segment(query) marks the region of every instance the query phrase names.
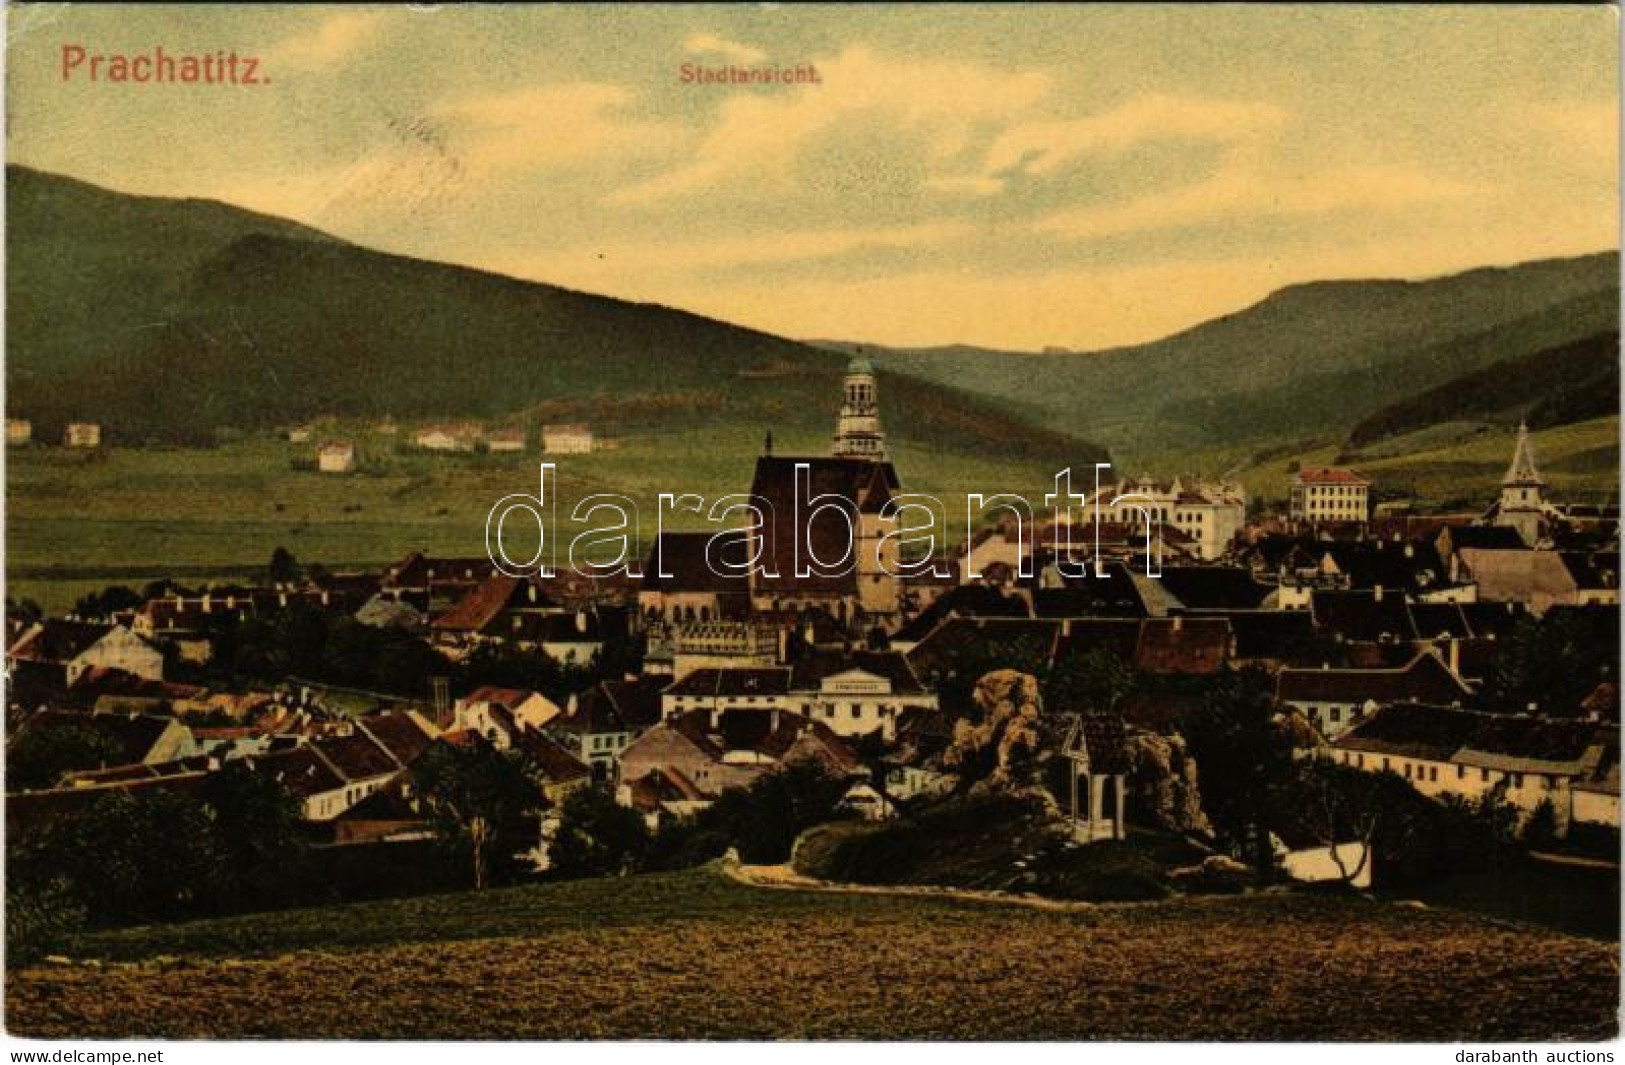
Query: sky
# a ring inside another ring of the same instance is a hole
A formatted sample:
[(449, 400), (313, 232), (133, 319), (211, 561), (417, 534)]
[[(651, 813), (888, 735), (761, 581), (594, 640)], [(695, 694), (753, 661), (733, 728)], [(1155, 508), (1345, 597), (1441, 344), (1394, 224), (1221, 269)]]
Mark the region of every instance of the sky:
[[(362, 245), (693, 311), (785, 335), (893, 344), (1092, 349), (1149, 340), (1246, 306), (1285, 284), (1325, 278), (1419, 276), (1618, 247), (1618, 23), (1612, 7), (1594, 7), (749, 6), (552, 7), (187, 7), (32, 4), (9, 8), (6, 89), (9, 159), (131, 193), (212, 198), (295, 219)], [(81, 68), (63, 77), (64, 46), (102, 55), (232, 51), (259, 59), (260, 86), (92, 83)], [(817, 84), (685, 84), (682, 67), (815, 68)]]

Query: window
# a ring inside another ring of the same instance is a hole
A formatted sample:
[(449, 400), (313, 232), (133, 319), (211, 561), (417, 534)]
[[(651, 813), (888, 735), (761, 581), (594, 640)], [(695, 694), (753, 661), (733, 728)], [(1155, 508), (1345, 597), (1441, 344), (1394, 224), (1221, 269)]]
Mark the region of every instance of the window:
[(1341, 721), (1341, 708), (1337, 707), (1332, 707), (1329, 713), (1330, 721), (1336, 723)]
[(1489, 770), (1487, 768), (1481, 768), (1481, 782), (1489, 782)]
[(1511, 775), (1512, 779), (1512, 786), (1516, 788), (1523, 788), (1523, 773), (1515, 773)]
[(1457, 779), (1461, 780), (1465, 778), (1465, 766), (1459, 765), (1456, 767), (1457, 771)]
[(1438, 778), (1438, 770), (1437, 766), (1429, 767), (1429, 778), (1430, 782), (1437, 782)]

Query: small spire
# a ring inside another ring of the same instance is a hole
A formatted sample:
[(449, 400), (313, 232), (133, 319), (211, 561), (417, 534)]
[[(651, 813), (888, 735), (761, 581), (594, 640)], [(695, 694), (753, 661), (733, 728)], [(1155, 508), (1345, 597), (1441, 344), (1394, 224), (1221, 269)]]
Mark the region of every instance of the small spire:
[(1535, 485), (1544, 486), (1545, 482), (1538, 471), (1535, 463), (1527, 425), (1525, 421), (1521, 421), (1517, 433), (1514, 455), (1503, 481), (1503, 485)]
[(764, 455), (771, 456), (773, 452), (773, 436), (770, 428), (766, 433), (764, 443)]

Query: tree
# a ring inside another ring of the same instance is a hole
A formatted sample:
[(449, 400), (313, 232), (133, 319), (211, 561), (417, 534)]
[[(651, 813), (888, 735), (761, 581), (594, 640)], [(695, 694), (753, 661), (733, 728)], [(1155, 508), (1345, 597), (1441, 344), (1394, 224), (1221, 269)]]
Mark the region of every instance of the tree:
[(1058, 662), (1045, 678), (1042, 687), (1044, 704), (1055, 712), (1099, 712), (1112, 710), (1120, 700), (1135, 690), (1138, 683), (1138, 675), (1129, 663), (1113, 652), (1098, 648), (1079, 656), (1069, 656)]
[(52, 824), (30, 862), (35, 870), (65, 877), (92, 920), (99, 923), (143, 922), (193, 916), (225, 899), (225, 865), (213, 827), (199, 802), (180, 792), (156, 787), (104, 795), (81, 813)]
[(142, 605), (145, 601), (137, 592), (126, 586), (115, 585), (106, 587), (99, 593), (91, 593), (78, 599), (73, 609), (73, 614), (79, 618), (94, 619), (106, 618), (117, 612), (134, 609)]
[(831, 772), (823, 762), (810, 759), (790, 763), (759, 777), (747, 787), (726, 789), (699, 818), (702, 827), (715, 827), (733, 843), (743, 861), (753, 864), (777, 864), (788, 860), (796, 838), (807, 829), (835, 818), (838, 807), (848, 788), (847, 780)]
[(1619, 617), (1618, 610), (1566, 610), (1555, 610), (1540, 618), (1522, 618), (1499, 648), (1486, 683), (1487, 692), (1497, 700), (1521, 709), (1533, 702), (1546, 714), (1575, 715), (1581, 702), (1599, 682), (1618, 678)]
[(53, 787), (63, 774), (71, 771), (95, 769), (125, 762), (125, 755), (121, 748), (106, 735), (87, 725), (74, 723), (26, 726), (13, 739), (6, 752), (7, 790), (29, 790)]
[(19, 600), (7, 597), (5, 603), (6, 618), (24, 625), (30, 625), (40, 620), (43, 616), (43, 610), (37, 602), (31, 599), (23, 599)]
[(272, 552), (268, 565), (268, 576), (272, 583), (283, 584), (296, 582), (300, 578), (301, 569), (294, 555), (286, 548), (279, 545)]
[[(1370, 866), (1379, 829), (1384, 826), (1385, 814), (1392, 815), (1391, 803), (1385, 801), (1387, 790), (1377, 775), (1318, 759), (1311, 759), (1295, 765), (1288, 780), (1276, 791), (1276, 815), (1325, 846), (1344, 883), (1352, 883)], [(1359, 847), (1353, 861), (1344, 856), (1343, 848), (1350, 843)]]
[(647, 825), (636, 811), (620, 805), (607, 793), (595, 788), (581, 788), (571, 792), (562, 805), (560, 823), (548, 850), (549, 866), (561, 877), (618, 876), (640, 871), (648, 855), (651, 839)]
[(239, 761), (232, 761), (204, 779), (199, 797), (219, 842), (229, 894), (236, 903), (274, 903), (285, 901), (288, 890), (297, 883), (303, 870), (307, 850), (300, 829), (302, 819), (298, 801), (276, 780), (264, 773), (255, 772)]
[(1220, 837), (1239, 849), (1251, 849), (1254, 862), (1263, 868), (1273, 861), (1262, 835), (1270, 810), (1269, 795), (1285, 778), (1290, 765), (1290, 750), (1277, 729), (1269, 678), (1257, 669), (1221, 675), (1207, 685), (1194, 709), (1179, 726), (1196, 761), (1204, 809)]
[(420, 758), (413, 771), (417, 789), (443, 840), (450, 845), (469, 847), (476, 891), (487, 887), (490, 850), (500, 830), (514, 825), (541, 805), (542, 797), (520, 757), (476, 738), (467, 746), (436, 744)]

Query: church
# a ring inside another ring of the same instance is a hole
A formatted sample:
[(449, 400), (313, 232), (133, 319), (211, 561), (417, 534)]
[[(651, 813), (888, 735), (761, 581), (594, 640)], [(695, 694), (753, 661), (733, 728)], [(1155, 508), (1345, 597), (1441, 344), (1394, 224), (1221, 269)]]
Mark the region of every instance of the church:
[(887, 455), (879, 408), (876, 375), (872, 362), (861, 354), (853, 357), (846, 368), (844, 395), (829, 456), (773, 455), (770, 433), (755, 466), (751, 495), (765, 505), (762, 526), (753, 529), (748, 555), (761, 560), (750, 576), (749, 589), (753, 611), (773, 614), (821, 611), (851, 629), (894, 628), (899, 622), (901, 591), (897, 539), (883, 539), (897, 524), (882, 511), (900, 490), (899, 478)]
[(1513, 528), (1527, 547), (1534, 547), (1547, 536), (1552, 521), (1560, 516), (1546, 498), (1548, 485), (1536, 467), (1527, 425), (1520, 422), (1512, 460), (1502, 482), (1500, 498), (1485, 515), (1485, 520), (1494, 525)]

